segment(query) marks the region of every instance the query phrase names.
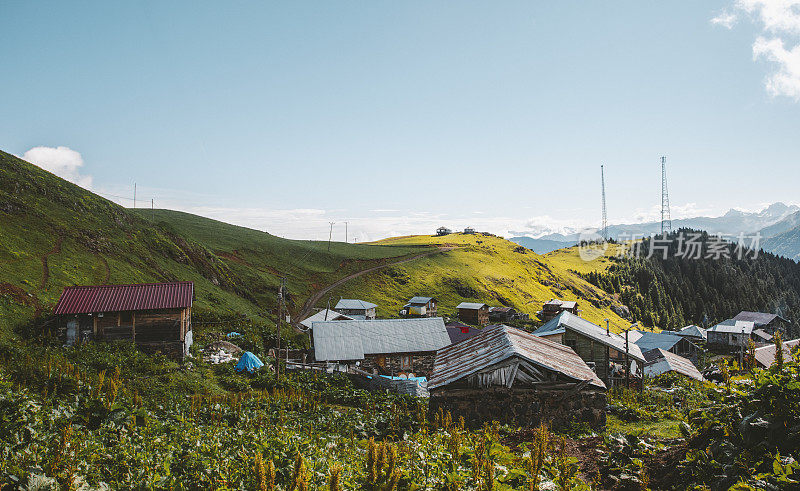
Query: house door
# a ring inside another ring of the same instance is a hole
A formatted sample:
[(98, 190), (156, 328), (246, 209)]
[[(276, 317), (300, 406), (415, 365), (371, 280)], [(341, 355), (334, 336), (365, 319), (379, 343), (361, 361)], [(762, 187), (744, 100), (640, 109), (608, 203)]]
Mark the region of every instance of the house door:
[(71, 319), (67, 322), (66, 335), (66, 341), (67, 345), (73, 345), (76, 343), (78, 327), (77, 319)]

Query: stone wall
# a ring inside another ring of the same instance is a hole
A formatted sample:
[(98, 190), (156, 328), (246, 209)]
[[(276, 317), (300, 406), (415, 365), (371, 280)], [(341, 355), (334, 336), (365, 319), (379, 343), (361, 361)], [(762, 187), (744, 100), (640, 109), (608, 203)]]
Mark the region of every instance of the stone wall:
[[(399, 354), (383, 355), (367, 355), (364, 360), (360, 362), (360, 369), (366, 372), (388, 375), (411, 372), (418, 376), (422, 376), (429, 377), (432, 370), (435, 359), (435, 352), (430, 353)], [(403, 356), (411, 358), (411, 368), (403, 368), (401, 362)], [(382, 367), (380, 363), (381, 357), (383, 360)]]
[(555, 429), (585, 423), (594, 428), (605, 427), (607, 399), (605, 391), (590, 389), (586, 389), (565, 399), (564, 395), (569, 391), (560, 390), (538, 391), (526, 389), (490, 388), (488, 389), (463, 389), (449, 390), (441, 389), (431, 393), (429, 408), (432, 416), (440, 407), (445, 411), (449, 411), (455, 421), (462, 415), (467, 425), (474, 428), (493, 421), (524, 427), (534, 427), (544, 422)]

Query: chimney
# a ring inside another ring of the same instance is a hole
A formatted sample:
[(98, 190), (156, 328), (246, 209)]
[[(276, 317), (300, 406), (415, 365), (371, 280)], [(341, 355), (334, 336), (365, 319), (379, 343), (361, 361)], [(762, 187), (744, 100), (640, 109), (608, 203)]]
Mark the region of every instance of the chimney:
[(606, 323), (606, 332), (607, 336), (610, 336), (610, 331), (609, 322), (610, 322), (608, 318), (604, 319)]

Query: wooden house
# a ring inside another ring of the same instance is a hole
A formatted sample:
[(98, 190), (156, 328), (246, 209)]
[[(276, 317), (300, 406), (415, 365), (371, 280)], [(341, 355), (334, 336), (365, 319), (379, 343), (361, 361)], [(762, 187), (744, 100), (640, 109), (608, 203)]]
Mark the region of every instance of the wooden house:
[(357, 299), (340, 299), (334, 309), (338, 312), (357, 320), (374, 320), (376, 317), (376, 304)]
[(414, 318), (408, 319), (348, 320), (314, 322), (312, 326), (315, 360), (341, 366), (351, 366), (367, 372), (393, 376), (402, 373), (411, 373), (427, 377), (433, 365), (436, 351), (450, 344), (450, 340), (442, 318)]
[(437, 317), (437, 303), (435, 298), (431, 297), (415, 296), (410, 299), (400, 312), (401, 316), (406, 317)]
[(608, 387), (623, 385), (627, 382), (637, 383), (642, 374), (642, 368), (645, 360), (639, 347), (629, 339), (596, 325), (569, 312), (563, 312), (533, 332), (534, 335), (555, 341), (570, 347), (593, 369), (600, 379), (604, 381)]
[(439, 227), (436, 231), (436, 236), (444, 236), (448, 235), (452, 233), (452, 230), (446, 227), (441, 226), (443, 227)]
[(729, 319), (709, 328), (706, 332), (708, 344), (718, 347), (731, 347), (733, 348), (746, 347), (752, 338), (754, 327), (753, 321), (746, 321)]
[(125, 340), (133, 342), (145, 351), (160, 351), (174, 357), (186, 356), (192, 343), (191, 313), (193, 297), (193, 282), (187, 282), (142, 284), (87, 286), (74, 286), (65, 288), (55, 308), (62, 336), (68, 345), (90, 340)]
[(523, 318), (523, 314), (519, 313), (517, 310), (512, 307), (491, 307), (489, 310), (489, 321), (494, 322), (501, 323)]
[[(698, 354), (699, 348), (688, 337), (682, 336), (669, 332), (662, 332), (658, 333), (643, 331), (633, 331), (629, 333), (629, 342), (632, 340), (639, 347), (643, 354), (649, 351), (657, 349), (661, 349), (689, 359), (696, 359)], [(635, 333), (635, 340), (633, 337)]]
[(754, 328), (763, 330), (773, 336), (777, 332), (785, 333), (790, 325), (790, 321), (777, 314), (747, 311), (742, 311), (731, 320), (738, 321), (742, 321), (753, 322)]
[[(776, 357), (776, 348), (774, 344), (770, 344), (755, 349), (755, 357), (757, 365), (761, 368), (769, 368), (774, 364)], [(792, 356), (792, 350), (797, 349), (800, 344), (800, 339), (795, 339), (782, 342), (784, 362), (790, 360)]]
[(495, 420), (516, 426), (533, 427), (544, 422), (556, 427), (585, 423), (595, 427), (605, 426), (606, 386), (578, 355), (571, 348), (506, 325), (497, 325), (485, 328), (476, 336), (438, 351), (428, 387), (430, 393), (429, 410), (434, 414), (441, 409), (449, 412), (455, 417), (463, 417), (469, 426), (475, 427)]
[(474, 228), (470, 227), (466, 227), (463, 232), (465, 234), (470, 235), (474, 235), (476, 232)]
[(552, 299), (543, 304), (542, 310), (538, 312), (539, 317), (545, 321), (549, 321), (563, 312), (568, 312), (575, 315), (579, 315), (578, 303), (575, 301), (564, 301), (557, 299)]
[(473, 325), (483, 326), (489, 323), (489, 305), (482, 303), (462, 302), (457, 306), (458, 318), (462, 322)]

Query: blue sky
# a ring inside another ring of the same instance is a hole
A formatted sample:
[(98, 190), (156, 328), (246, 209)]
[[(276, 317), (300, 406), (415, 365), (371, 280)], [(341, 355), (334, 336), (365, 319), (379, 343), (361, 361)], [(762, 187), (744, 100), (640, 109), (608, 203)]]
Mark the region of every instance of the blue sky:
[(348, 220), (351, 239), (367, 240), (395, 234), (430, 233), (436, 225), (473, 226), (508, 236), (511, 231), (535, 234), (543, 227), (597, 225), (600, 215), (599, 164), (606, 164), (609, 221), (616, 223), (656, 216), (660, 205), (660, 155), (667, 155), (673, 216), (720, 214), (731, 207), (754, 209), (773, 201), (797, 202), (800, 119), (800, 7), (796, 0), (731, 0), (698, 2), (225, 2), (0, 2), (0, 57), (4, 64), (0, 149), (36, 160), (39, 164), (105, 195), (130, 197), (136, 181), (140, 200), (155, 199), (156, 206), (186, 210), (296, 238), (327, 238), (328, 222), (335, 220), (337, 235)]

